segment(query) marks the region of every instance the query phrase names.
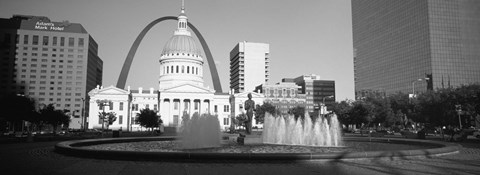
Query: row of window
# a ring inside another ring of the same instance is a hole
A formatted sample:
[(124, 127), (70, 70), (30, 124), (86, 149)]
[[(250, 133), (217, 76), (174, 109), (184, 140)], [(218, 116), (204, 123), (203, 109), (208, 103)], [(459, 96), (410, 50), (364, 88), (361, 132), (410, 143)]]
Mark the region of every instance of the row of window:
[[(38, 82), (34, 80), (30, 80), (29, 83), (30, 85), (37, 84), (37, 83)], [(39, 84), (42, 85), (46, 85), (47, 83), (47, 81), (38, 81)], [(65, 85), (73, 85), (74, 83), (74, 82), (65, 82)], [(80, 82), (75, 82), (75, 84), (75, 85), (80, 86), (84, 83)], [(56, 82), (50, 81), (49, 84), (51, 85), (55, 85), (55, 83)], [(56, 84), (59, 85), (63, 85), (63, 82), (59, 81)], [(22, 81), (19, 82), (22, 84), (26, 84), (26, 82), (22, 80)], [(60, 88), (62, 87), (57, 87)], [(62, 89), (57, 89), (60, 90)], [(51, 90), (53, 90), (52, 88)]]
[[(48, 51), (50, 50), (54, 52), (60, 51), (58, 52), (65, 52), (65, 49), (61, 48), (50, 48), (52, 49), (44, 47), (43, 46), (42, 51)], [(37, 51), (40, 49), (37, 47), (31, 47), (31, 50), (33, 51)], [(77, 52), (81, 53), (84, 52), (84, 49), (77, 49)], [(73, 53), (74, 51), (74, 49), (67, 49), (67, 50), (69, 53)], [(23, 47), (23, 50), (27, 50), (30, 48), (28, 47)]]
[[(30, 38), (30, 35), (23, 35), (23, 44), (27, 44), (26, 45), (30, 44), (35, 45), (39, 45), (41, 41), (41, 45), (46, 46), (66, 46), (67, 43), (69, 47), (76, 47), (74, 46), (83, 47), (85, 46), (84, 38), (80, 38), (68, 37), (69, 38), (63, 37), (52, 36), (54, 37), (46, 36), (44, 36), (40, 37), (39, 35), (32, 35)], [(77, 44), (75, 44), (75, 40), (77, 40)]]
[[(124, 102), (120, 102), (118, 103), (119, 105), (118, 110), (121, 111), (125, 110), (124, 109)], [(132, 111), (139, 111), (139, 107), (138, 104), (132, 104)], [(109, 105), (104, 105), (107, 106), (108, 106), (108, 110), (114, 110), (115, 103), (111, 102), (113, 103), (109, 103)], [(156, 111), (158, 110), (158, 105), (156, 104), (153, 105), (153, 110)], [(150, 109), (150, 104), (146, 104), (145, 107), (145, 109)], [(99, 106), (99, 110), (103, 110), (103, 107), (105, 106)]]
[[(37, 62), (40, 60), (36, 58), (31, 58), (30, 60), (27, 58), (22, 58), (23, 63), (24, 62), (28, 62), (28, 61), (33, 62)], [(77, 64), (83, 64), (83, 60), (77, 60)], [(73, 64), (74, 61), (72, 60), (67, 60), (67, 63), (72, 64)], [(41, 62), (48, 62), (48, 59), (40, 59)], [(64, 63), (65, 60), (59, 59), (61, 60), (58, 60), (59, 63)], [(52, 59), (51, 62), (56, 63), (57, 61), (56, 59)]]
[[(39, 93), (33, 92), (29, 92), (28, 95), (31, 96), (36, 96), (38, 93), (38, 96), (44, 96), (48, 93), (44, 92), (37, 92)], [(73, 94), (69, 92), (70, 93), (64, 93), (66, 94), (62, 95), (62, 93), (57, 93), (57, 96), (68, 96), (72, 96)], [(74, 93), (74, 95), (78, 97), (82, 96), (82, 93)], [(55, 93), (51, 92), (47, 95), (52, 96), (54, 96), (54, 94)], [(64, 101), (71, 101), (71, 99), (67, 99)], [(57, 99), (57, 101), (61, 101), (61, 99)]]
[[(174, 55), (178, 56), (181, 54), (179, 53), (174, 54), (176, 53), (170, 53), (168, 54), (162, 54), (162, 56), (176, 56)], [(198, 59), (199, 55), (191, 54), (191, 56), (196, 57), (197, 57)], [(185, 57), (185, 53), (181, 53), (183, 57), (184, 55)], [(188, 54), (187, 52), (187, 56), (190, 56), (189, 52)]]
[[(75, 87), (75, 91), (83, 91), (83, 87)], [(28, 89), (31, 90), (35, 90), (38, 88), (35, 86), (29, 86)], [(38, 90), (46, 90), (46, 87), (44, 86), (40, 86), (39, 85)], [(71, 87), (66, 87), (65, 90), (68, 91), (72, 91), (73, 88)], [(57, 91), (58, 90), (60, 91), (64, 89), (61, 87), (57, 87)], [(53, 87), (48, 88), (51, 90), (55, 90), (55, 88)], [(57, 95), (61, 95), (61, 92), (58, 92)]]
[(179, 66), (180, 65), (173, 66), (173, 65), (171, 66), (164, 66), (163, 69), (163, 74), (178, 73), (182, 73), (193, 74), (198, 75), (198, 67), (190, 66), (183, 66), (185, 65)]
[[(118, 121), (119, 126), (120, 125), (123, 124), (123, 115), (118, 115), (118, 120), (114, 121), (114, 122), (113, 124)], [(107, 122), (107, 120), (102, 119), (100, 115), (98, 119), (98, 124), (102, 124), (102, 122)], [(138, 124), (135, 119), (137, 117), (132, 117), (132, 123)]]
[[(41, 57), (49, 57), (49, 55), (48, 53), (43, 53), (42, 52)], [(31, 56), (36, 57), (38, 56), (38, 53), (31, 53)], [(74, 58), (74, 55), (70, 54), (69, 55), (68, 53), (67, 58)], [(65, 58), (64, 55), (65, 54), (59, 54), (58, 57), (61, 58)], [(22, 56), (28, 56), (28, 53), (24, 52), (23, 54), (22, 52)], [(84, 56), (82, 55), (77, 55), (77, 58), (84, 58)], [(50, 56), (53, 57), (57, 57), (57, 54), (51, 54)]]
[[(69, 69), (73, 69), (74, 66), (72, 65), (66, 65), (66, 68)], [(76, 69), (83, 69), (83, 65), (78, 65), (77, 64)], [(46, 68), (49, 66), (45, 64), (41, 64), (40, 67), (42, 68)], [(30, 64), (30, 67), (34, 68), (39, 66), (36, 64)], [(57, 68), (57, 65), (50, 65), (50, 68)], [(58, 68), (64, 68), (64, 65), (58, 65)], [(22, 67), (27, 67), (27, 64), (21, 64)]]

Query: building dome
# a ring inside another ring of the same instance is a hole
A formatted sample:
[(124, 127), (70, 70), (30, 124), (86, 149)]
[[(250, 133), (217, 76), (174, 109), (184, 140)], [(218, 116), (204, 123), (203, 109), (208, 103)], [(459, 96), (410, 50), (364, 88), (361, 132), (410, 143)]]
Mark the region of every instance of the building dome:
[(162, 54), (162, 56), (172, 56), (176, 55), (183, 56), (197, 57), (201, 58), (201, 51), (197, 46), (193, 37), (186, 35), (174, 35), (167, 41), (164, 47)]

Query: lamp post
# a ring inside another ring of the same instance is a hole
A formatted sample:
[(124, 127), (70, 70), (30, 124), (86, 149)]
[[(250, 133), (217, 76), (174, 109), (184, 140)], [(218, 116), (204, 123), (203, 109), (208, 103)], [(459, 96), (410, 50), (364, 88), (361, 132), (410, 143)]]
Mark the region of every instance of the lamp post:
[(322, 102), (323, 100), (323, 106), (321, 106), (321, 112), (322, 114), (326, 113), (327, 110), (326, 109), (325, 99), (328, 98), (332, 98), (335, 96), (333, 95), (329, 95), (331, 96), (327, 96), (323, 97)]
[(83, 98), (81, 98), (82, 102), (82, 106), (83, 104), (81, 114), (82, 118), (81, 116), (82, 122), (82, 128), (85, 132), (87, 127), (85, 126), (86, 122), (85, 111), (85, 99)]
[(460, 105), (455, 105), (456, 110), (458, 115), (459, 124), (460, 130), (462, 128), (461, 115), (462, 110), (462, 106)]

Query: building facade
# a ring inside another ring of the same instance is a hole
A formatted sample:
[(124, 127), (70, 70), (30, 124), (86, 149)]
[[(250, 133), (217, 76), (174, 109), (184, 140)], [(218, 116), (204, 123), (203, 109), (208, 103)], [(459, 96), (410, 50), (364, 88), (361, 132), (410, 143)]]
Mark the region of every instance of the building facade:
[[(5, 91), (20, 94), (33, 98), (37, 101), (40, 108), (49, 104), (54, 104), (55, 109), (60, 109), (68, 111), (71, 118), (70, 128), (80, 129), (84, 122), (84, 117), (83, 113), (84, 109), (88, 111), (88, 106), (85, 106), (84, 101), (88, 99), (87, 92), (95, 88), (95, 86), (102, 83), (103, 64), (102, 60), (98, 57), (98, 45), (81, 24), (65, 22), (52, 22), (48, 17), (15, 15), (10, 20), (19, 22), (19, 26), (15, 36), (5, 40), (15, 41), (15, 50), (8, 51), (16, 55), (13, 61), (10, 56), (8, 60), (10, 66), (13, 65), (13, 69), (8, 68), (6, 75), (2, 74), (2, 81), (8, 82), (4, 85), (2, 82), (2, 89), (11, 89)], [(13, 74), (7, 72), (12, 70)]]
[(411, 93), (440, 88), (454, 87), (460, 85), (480, 82), (480, 45), (480, 1), (468, 0), (416, 0), (394, 1), (372, 0), (352, 0), (352, 17), (354, 57), (355, 89), (357, 96), (366, 91), (377, 91), (390, 94), (398, 92)]
[(305, 108), (306, 106), (306, 95), (301, 93), (301, 86), (296, 85), (294, 82), (281, 82), (274, 84), (266, 84), (257, 86), (256, 91), (262, 93), (264, 96), (264, 102), (269, 103), (276, 107), (281, 113), (286, 114), (290, 111), (289, 110), (298, 106)]
[(269, 44), (260, 43), (256, 43), (244, 41), (245, 42), (240, 42), (231, 50), (230, 55), (230, 89), (233, 89), (235, 93), (250, 91), (254, 91), (257, 86), (267, 83), (269, 79), (269, 65), (270, 61), (269, 54)]
[(300, 93), (305, 94), (306, 102), (305, 108), (306, 112), (314, 112), (314, 110), (320, 110), (322, 105), (326, 105), (329, 111), (335, 100), (335, 81), (331, 80), (321, 80), (319, 75), (311, 74), (309, 75), (303, 75), (296, 78), (286, 78), (282, 79), (282, 82), (293, 82), (299, 86), (300, 86)]

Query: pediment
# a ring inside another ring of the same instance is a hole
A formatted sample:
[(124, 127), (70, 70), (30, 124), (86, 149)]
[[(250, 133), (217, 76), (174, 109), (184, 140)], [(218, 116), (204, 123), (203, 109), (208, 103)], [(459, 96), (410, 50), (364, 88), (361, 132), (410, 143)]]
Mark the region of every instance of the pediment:
[(128, 95), (129, 93), (128, 91), (112, 86), (110, 86), (105, 88), (99, 89), (93, 89), (93, 90), (89, 92), (89, 94), (94, 93), (94, 94), (111, 95)]
[(163, 90), (160, 92), (175, 92), (192, 93), (214, 93), (214, 90), (204, 87), (198, 86), (191, 84), (180, 84), (182, 85), (174, 86)]

